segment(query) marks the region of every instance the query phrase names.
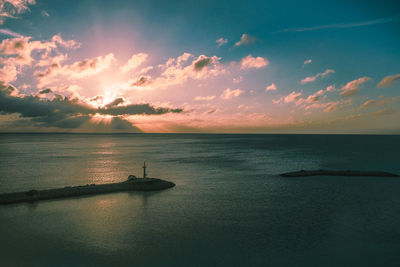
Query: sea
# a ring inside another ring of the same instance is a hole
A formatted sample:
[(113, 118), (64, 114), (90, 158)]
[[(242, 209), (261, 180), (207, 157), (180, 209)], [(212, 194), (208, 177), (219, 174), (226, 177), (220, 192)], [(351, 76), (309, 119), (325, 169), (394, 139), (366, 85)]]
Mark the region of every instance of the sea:
[(0, 193), (125, 181), (130, 174), (142, 177), (142, 162), (146, 161), (148, 176), (164, 179), (176, 183), (175, 188), (154, 192), (127, 192), (0, 206), (0, 266), (308, 266), (400, 266), (400, 178), (316, 176), (312, 177), (286, 178), (278, 175), (285, 172), (314, 169), (387, 171), (400, 174), (400, 135), (301, 135), (249, 134), (29, 134), (10, 134), (0, 134)]

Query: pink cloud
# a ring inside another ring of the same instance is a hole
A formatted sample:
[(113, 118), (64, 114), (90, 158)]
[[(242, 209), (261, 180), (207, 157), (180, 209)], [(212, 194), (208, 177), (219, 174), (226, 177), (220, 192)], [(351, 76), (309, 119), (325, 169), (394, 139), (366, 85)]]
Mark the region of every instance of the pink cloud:
[(225, 68), (219, 62), (220, 58), (216, 56), (209, 57), (204, 55), (201, 55), (195, 59), (189, 64), (185, 63), (194, 55), (187, 53), (185, 53), (177, 58), (171, 58), (164, 64), (160, 64), (158, 67), (163, 70), (160, 76), (156, 79), (152, 85), (153, 88), (164, 88), (169, 86), (182, 84), (186, 82), (190, 79), (197, 80), (201, 80), (220, 75), (226, 72)]
[(224, 90), (220, 97), (223, 99), (231, 99), (235, 97), (237, 97), (244, 93), (244, 91), (240, 89), (230, 90), (232, 89), (228, 88)]
[(222, 38), (222, 37), (218, 39), (217, 38), (216, 42), (218, 46), (219, 47), (220, 47), (228, 42), (228, 39)]
[(29, 11), (29, 9), (28, 5), (32, 5), (36, 4), (36, 0), (3, 0), (1, 1), (0, 2), (0, 24), (1, 26), (4, 22), (6, 18), (16, 18), (15, 16), (24, 12)]
[(193, 99), (196, 101), (210, 101), (216, 98), (216, 96), (214, 95), (210, 96), (197, 96)]
[(148, 54), (144, 53), (133, 54), (132, 56), (128, 61), (126, 64), (121, 67), (121, 71), (124, 72), (124, 73), (135, 69), (146, 61), (148, 57)]
[[(51, 64), (62, 62), (63, 56), (57, 51), (58, 47), (73, 48), (77, 48), (80, 44), (73, 40), (64, 40), (59, 33), (53, 37), (48, 41), (31, 41), (31, 37), (21, 37), (3, 40), (0, 44), (0, 62), (3, 66), (0, 70), (0, 72), (7, 72), (8, 74), (2, 76), (4, 82), (10, 82), (15, 80), (21, 71), (21, 67), (33, 64), (31, 63), (36, 60), (32, 57), (34, 51), (36, 56), (40, 56), (40, 62), (39, 66), (43, 66), (48, 63)], [(52, 52), (57, 55), (51, 57), (50, 54)]]
[(267, 92), (270, 91), (276, 91), (278, 89), (276, 85), (273, 83), (272, 84), (266, 87), (265, 89)]
[(322, 89), (309, 96), (304, 98), (302, 97), (302, 92), (297, 92), (293, 91), (288, 95), (272, 101), (274, 104), (293, 103), (297, 106), (301, 106), (300, 107), (305, 109), (306, 110), (315, 109), (328, 108), (326, 112), (334, 110), (335, 102), (321, 103), (319, 103), (319, 102), (326, 91)]
[(327, 70), (321, 73), (319, 73), (313, 76), (307, 77), (300, 81), (302, 82), (299, 83), (303, 84), (313, 82), (318, 78), (320, 77), (324, 77), (331, 73), (335, 73), (335, 71), (331, 69), (327, 69)]
[(283, 102), (286, 103), (297, 103), (299, 99), (301, 99), (302, 94), (301, 92), (297, 93), (294, 91), (290, 93), (290, 94), (283, 98)]
[(96, 74), (110, 67), (112, 63), (116, 60), (113, 53), (111, 53), (105, 56), (100, 56), (93, 58), (75, 62), (70, 65), (66, 65), (62, 66), (58, 64), (53, 64), (48, 67), (44, 72), (36, 71), (35, 75), (38, 81), (38, 87), (41, 88), (49, 84), (53, 81), (55, 77), (60, 76), (65, 76), (68, 78), (80, 78)]
[(257, 69), (265, 67), (269, 64), (269, 61), (266, 59), (262, 57), (253, 57), (252, 55), (248, 55), (248, 56), (242, 59), (241, 62), (241, 69), (246, 69), (255, 68)]
[(341, 91), (340, 95), (345, 97), (354, 95), (358, 93), (361, 85), (366, 82), (372, 79), (368, 77), (361, 77), (361, 78), (348, 82), (346, 85), (341, 88), (342, 92)]
[(235, 83), (239, 83), (243, 81), (243, 76), (240, 76), (236, 78), (233, 78), (233, 82)]
[(303, 63), (303, 67), (304, 66), (308, 64), (311, 64), (312, 62), (312, 60), (311, 59), (307, 59), (309, 60), (305, 60)]
[(335, 91), (336, 89), (334, 85), (331, 85), (327, 87), (326, 90), (328, 92)]

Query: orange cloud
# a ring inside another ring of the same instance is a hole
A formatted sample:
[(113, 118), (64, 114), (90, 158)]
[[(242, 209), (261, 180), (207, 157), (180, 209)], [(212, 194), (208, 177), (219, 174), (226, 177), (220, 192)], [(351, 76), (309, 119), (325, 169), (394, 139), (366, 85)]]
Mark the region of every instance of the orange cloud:
[(397, 75), (388, 76), (384, 77), (378, 84), (377, 87), (388, 87), (394, 84), (395, 81), (400, 80), (400, 74), (395, 74)]

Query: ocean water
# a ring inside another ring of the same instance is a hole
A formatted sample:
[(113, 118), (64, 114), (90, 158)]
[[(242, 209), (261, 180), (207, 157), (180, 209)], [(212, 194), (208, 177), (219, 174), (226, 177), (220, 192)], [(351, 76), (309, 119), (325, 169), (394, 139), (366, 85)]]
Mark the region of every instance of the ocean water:
[(340, 169), (379, 170), (400, 173), (400, 136), (324, 135), (244, 135), (164, 134), (0, 134), (0, 193), (8, 192), (61, 187), (65, 186), (124, 181), (130, 173), (141, 176), (141, 166), (146, 159), (149, 176), (173, 181), (177, 187), (159, 192), (132, 192), (0, 206), (0, 266), (400, 266), (400, 178), (332, 177), (282, 178), (279, 173), (303, 169)]

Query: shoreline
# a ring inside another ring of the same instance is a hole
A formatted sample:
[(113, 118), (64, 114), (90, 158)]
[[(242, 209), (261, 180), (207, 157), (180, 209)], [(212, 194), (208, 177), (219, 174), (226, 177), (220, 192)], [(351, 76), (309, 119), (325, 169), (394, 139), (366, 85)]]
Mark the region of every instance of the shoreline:
[(129, 191), (153, 191), (162, 190), (174, 187), (176, 185), (171, 182), (156, 178), (134, 178), (123, 182), (104, 184), (89, 184), (82, 186), (67, 186), (62, 188), (39, 190), (30, 189), (29, 191), (0, 194), (0, 205), (3, 205), (26, 202), (33, 202), (41, 200), (75, 197), (79, 196), (92, 195)]

